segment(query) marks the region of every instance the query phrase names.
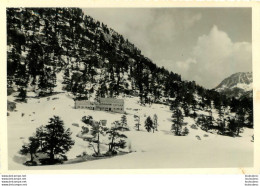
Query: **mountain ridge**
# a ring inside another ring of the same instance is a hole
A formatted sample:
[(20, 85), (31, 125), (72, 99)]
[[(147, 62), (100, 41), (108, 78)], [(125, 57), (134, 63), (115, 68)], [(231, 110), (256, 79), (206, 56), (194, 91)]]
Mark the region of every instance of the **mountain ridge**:
[(215, 89), (215, 90), (228, 96), (229, 97), (235, 97), (239, 98), (243, 96), (248, 96), (252, 97), (252, 92), (253, 88), (252, 84), (253, 84), (252, 72), (237, 72), (224, 79)]

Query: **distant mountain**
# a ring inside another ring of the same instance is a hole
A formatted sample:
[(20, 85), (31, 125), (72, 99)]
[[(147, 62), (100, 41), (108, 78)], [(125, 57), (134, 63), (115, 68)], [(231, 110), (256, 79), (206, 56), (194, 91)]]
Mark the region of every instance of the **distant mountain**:
[(234, 97), (239, 98), (243, 96), (252, 97), (252, 93), (253, 88), (252, 83), (253, 83), (252, 72), (240, 72), (233, 74), (227, 78), (222, 81), (215, 89), (217, 91), (221, 93), (223, 93), (229, 97)]

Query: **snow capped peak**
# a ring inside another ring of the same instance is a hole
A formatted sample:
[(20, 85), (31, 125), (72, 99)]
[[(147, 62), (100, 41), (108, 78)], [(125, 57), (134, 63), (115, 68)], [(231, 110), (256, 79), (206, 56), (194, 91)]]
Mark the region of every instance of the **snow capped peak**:
[(233, 74), (227, 78), (222, 81), (215, 89), (216, 91), (224, 93), (228, 96), (240, 97), (246, 93), (247, 93), (253, 89), (253, 83), (252, 72), (240, 72)]
[(252, 72), (240, 72), (233, 74), (227, 78), (222, 81), (216, 88), (217, 89), (225, 87), (228, 88), (232, 88), (239, 84), (244, 84), (248, 85), (252, 84), (253, 81), (252, 76)]

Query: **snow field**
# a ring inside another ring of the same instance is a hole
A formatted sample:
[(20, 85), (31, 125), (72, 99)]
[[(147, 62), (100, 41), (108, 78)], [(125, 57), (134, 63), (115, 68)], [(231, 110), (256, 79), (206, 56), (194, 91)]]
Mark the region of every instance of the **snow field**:
[[(84, 116), (91, 115), (96, 120), (106, 119), (108, 128), (113, 121), (121, 119), (122, 114), (80, 109), (74, 109), (74, 101), (65, 93), (49, 96), (51, 97), (37, 99), (29, 98), (27, 103), (17, 103), (17, 112), (10, 112), (10, 116), (8, 116), (8, 147), (9, 169), (75, 169), (110, 168), (195, 168), (206, 167), (210, 168), (225, 167), (248, 167), (253, 165), (253, 144), (250, 139), (253, 133), (253, 129), (245, 129), (240, 137), (235, 138), (208, 133), (199, 129), (193, 129), (189, 126), (195, 123), (193, 119), (185, 117), (184, 122), (188, 122), (187, 126), (190, 132), (188, 136), (174, 136), (170, 131), (172, 122), (171, 117), (172, 113), (167, 105), (155, 104), (151, 106), (139, 106), (137, 97), (129, 98), (125, 98), (125, 110), (127, 113), (127, 121), (130, 131), (123, 132), (128, 136), (126, 151), (132, 151), (132, 153), (105, 159), (83, 162), (75, 164), (70, 164), (47, 166), (27, 167), (21, 164), (26, 161), (26, 158), (18, 154), (23, 144), (27, 141), (28, 137), (33, 135), (39, 125), (45, 125), (53, 115), (59, 116), (64, 122), (66, 128), (70, 128), (72, 132), (72, 137), (75, 143), (71, 150), (67, 153), (68, 159), (72, 159), (84, 152), (92, 155), (93, 149), (88, 147), (88, 142), (84, 141), (76, 136), (81, 130), (81, 126), (87, 126), (80, 120)], [(153, 117), (155, 113), (158, 117), (158, 131), (148, 133), (144, 127), (144, 122), (147, 116)], [(134, 114), (140, 116), (140, 131), (136, 131), (135, 127)], [(108, 138), (102, 136), (101, 141), (107, 144)], [(101, 151), (105, 152), (107, 149), (106, 145), (101, 145)], [(73, 122), (79, 124), (79, 127), (73, 126)], [(196, 135), (200, 136), (201, 140), (196, 139)], [(205, 133), (209, 137), (204, 137)]]

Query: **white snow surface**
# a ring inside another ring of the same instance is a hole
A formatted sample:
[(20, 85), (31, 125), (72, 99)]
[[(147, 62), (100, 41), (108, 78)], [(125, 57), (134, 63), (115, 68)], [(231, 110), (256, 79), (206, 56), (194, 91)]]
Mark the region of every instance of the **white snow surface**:
[[(253, 142), (251, 142), (253, 131), (252, 129), (245, 129), (241, 136), (236, 138), (209, 133), (198, 129), (196, 130), (189, 127), (194, 124), (194, 120), (190, 118), (184, 118), (190, 132), (188, 136), (174, 136), (170, 131), (172, 122), (171, 117), (172, 113), (167, 105), (155, 104), (151, 106), (139, 106), (137, 97), (125, 97), (125, 110), (127, 114), (127, 120), (130, 130), (124, 132), (128, 137), (126, 151), (133, 151), (130, 153), (114, 157), (72, 164), (26, 167), (22, 163), (30, 159), (20, 155), (18, 152), (27, 140), (35, 132), (37, 127), (47, 124), (49, 119), (55, 115), (59, 116), (64, 122), (66, 128), (70, 128), (72, 132), (72, 137), (75, 143), (71, 150), (67, 153), (68, 159), (72, 159), (84, 152), (89, 154), (93, 153), (92, 149), (88, 147), (88, 143), (75, 136), (81, 131), (81, 127), (86, 125), (81, 120), (82, 116), (92, 115), (95, 120), (106, 119), (109, 127), (112, 122), (121, 118), (122, 114), (80, 109), (74, 109), (74, 102), (70, 96), (66, 93), (62, 93), (46, 98), (34, 99), (36, 98), (29, 98), (27, 103), (17, 103), (16, 108), (17, 112), (9, 112), (8, 121), (8, 161), (9, 169), (15, 170), (19, 169), (36, 170), (51, 170), (58, 169), (62, 170), (69, 169), (93, 169), (148, 168), (208, 168), (231, 167), (248, 167), (253, 166)], [(159, 126), (157, 131), (148, 133), (144, 127), (144, 122), (147, 116), (152, 116), (157, 113)], [(141, 131), (137, 131), (134, 127), (134, 114), (140, 116), (141, 120)], [(102, 144), (101, 148), (102, 153), (106, 151), (106, 145)], [(107, 138), (102, 136), (101, 141), (106, 142)], [(73, 126), (73, 122), (79, 124), (79, 127)], [(197, 134), (200, 136), (201, 140), (196, 139)], [(9, 96), (8, 100), (13, 100), (13, 97)], [(204, 137), (205, 133), (209, 137)]]
[(236, 87), (244, 90), (245, 91), (251, 91), (253, 88), (253, 84), (252, 83), (248, 84), (239, 83), (235, 86), (231, 88), (236, 88)]

